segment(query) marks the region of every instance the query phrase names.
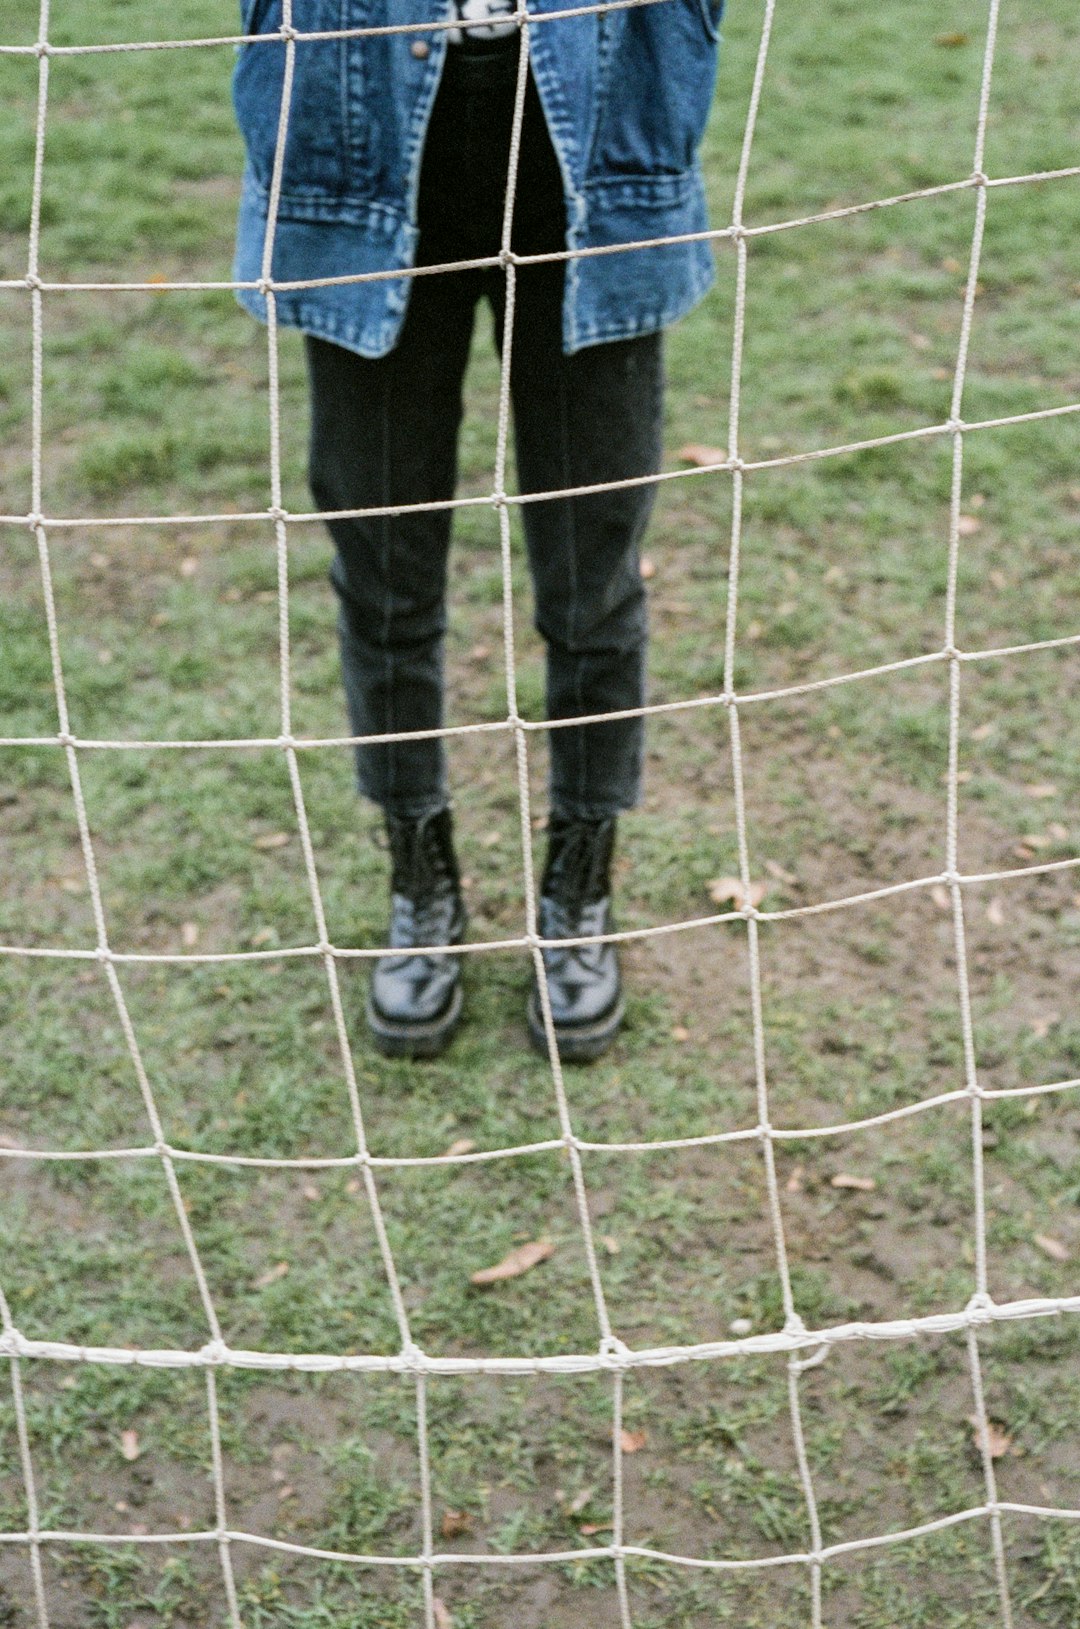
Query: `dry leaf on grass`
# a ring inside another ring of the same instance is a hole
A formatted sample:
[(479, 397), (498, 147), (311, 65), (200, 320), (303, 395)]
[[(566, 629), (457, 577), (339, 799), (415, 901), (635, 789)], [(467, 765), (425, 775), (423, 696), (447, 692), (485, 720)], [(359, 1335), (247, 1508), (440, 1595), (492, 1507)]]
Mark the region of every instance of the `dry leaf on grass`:
[(930, 897), (936, 907), (941, 910), (946, 911), (951, 908), (951, 898), (948, 888), (942, 884), (935, 884), (930, 890)]
[(1050, 783), (1029, 783), (1023, 789), (1028, 796), (1036, 800), (1045, 800), (1057, 796), (1058, 790), (1057, 785)]
[(589, 1537), (601, 1532), (611, 1531), (614, 1525), (610, 1522), (598, 1523), (592, 1522), (581, 1524), (578, 1530), (583, 1536)]
[(440, 1597), (434, 1596), (432, 1600), (433, 1613), (436, 1629), (453, 1629), (452, 1618), (448, 1609)]
[(620, 1446), (623, 1454), (632, 1454), (638, 1452), (646, 1446), (648, 1438), (646, 1431), (631, 1431), (625, 1428), (620, 1432)]
[(990, 902), (986, 910), (986, 919), (993, 925), (1000, 928), (1005, 922), (1003, 903), (999, 898), (995, 897)]
[(755, 909), (764, 898), (768, 890), (767, 885), (762, 882), (750, 882), (747, 900), (741, 880), (736, 877), (726, 876), (713, 879), (707, 885), (709, 896), (713, 903), (720, 905), (731, 903), (738, 910), (745, 909), (747, 904)]
[(451, 1539), (462, 1535), (471, 1529), (473, 1520), (471, 1515), (467, 1512), (448, 1508), (443, 1515), (440, 1526), (441, 1536), (446, 1539)]
[(199, 936), (199, 930), (196, 923), (188, 921), (182, 923), (180, 933), (182, 945), (186, 948), (191, 949), (197, 944)]
[(958, 531), (960, 536), (968, 536), (973, 535), (980, 529), (981, 523), (975, 516), (968, 514), (961, 514), (958, 518)]
[(705, 444), (689, 443), (679, 449), (677, 456), (683, 462), (700, 467), (708, 467), (726, 462), (727, 456), (726, 450)]
[(671, 1031), (671, 1038), (679, 1043), (684, 1043), (690, 1039), (690, 1030), (684, 1025), (675, 1025)]
[[(986, 1445), (991, 1459), (1002, 1458), (1013, 1446), (1012, 1439), (998, 1422), (988, 1419)], [(972, 1427), (975, 1447), (981, 1454), (983, 1447), (982, 1433), (978, 1416), (970, 1415), (968, 1422)]]
[(796, 886), (798, 881), (797, 877), (778, 863), (768, 859), (765, 863), (765, 870), (776, 880), (788, 886)]
[(595, 1486), (590, 1485), (583, 1488), (571, 1499), (567, 1503), (565, 1508), (567, 1516), (577, 1516), (586, 1508), (596, 1493)]
[(796, 1165), (790, 1174), (785, 1184), (785, 1191), (792, 1194), (802, 1191), (804, 1171), (803, 1165)]
[(446, 1151), (446, 1157), (454, 1157), (463, 1155), (473, 1151), (477, 1146), (474, 1140), (470, 1138), (460, 1138), (451, 1143)]
[(123, 1458), (131, 1463), (140, 1457), (141, 1449), (137, 1430), (129, 1428), (122, 1431), (120, 1439), (120, 1451)]
[(260, 1289), (267, 1287), (287, 1275), (289, 1271), (289, 1263), (281, 1261), (268, 1268), (253, 1281), (253, 1288)]
[(5, 1149), (13, 1151), (23, 1151), (25, 1148), (25, 1144), (19, 1140), (6, 1134), (0, 1134), (0, 1149)]
[(542, 1239), (518, 1246), (494, 1266), (474, 1272), (469, 1279), (472, 1284), (482, 1286), (518, 1277), (554, 1254), (555, 1246), (550, 1240)]
[(302, 1184), (301, 1189), (302, 1196), (310, 1202), (317, 1202), (320, 1198), (320, 1191), (317, 1185), (312, 1182), (308, 1181)]
[(961, 47), (969, 43), (969, 35), (964, 32), (948, 32), (935, 36), (934, 43), (940, 47), (953, 48)]
[(286, 846), (290, 840), (289, 834), (284, 832), (275, 832), (255, 837), (253, 846), (257, 849), (263, 851), (275, 850)]
[(1056, 1238), (1046, 1235), (1034, 1235), (1033, 1241), (1038, 1248), (1051, 1259), (1058, 1262), (1066, 1262), (1069, 1258), (1069, 1252), (1066, 1246)]
[(875, 1191), (876, 1185), (875, 1179), (844, 1173), (838, 1173), (831, 1178), (830, 1185), (836, 1189), (848, 1189), (863, 1192)]
[(611, 1255), (618, 1254), (621, 1248), (619, 1241), (614, 1236), (608, 1235), (603, 1235), (601, 1241), (607, 1253)]

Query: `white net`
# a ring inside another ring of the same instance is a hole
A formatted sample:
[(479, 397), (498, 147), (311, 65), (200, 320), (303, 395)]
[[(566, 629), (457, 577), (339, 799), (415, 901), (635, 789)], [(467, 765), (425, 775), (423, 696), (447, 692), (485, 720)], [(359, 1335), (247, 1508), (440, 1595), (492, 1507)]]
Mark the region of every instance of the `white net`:
[[(961, 689), (966, 665), (1080, 644), (1080, 632), (998, 648), (966, 649), (956, 622), (965, 444), (982, 431), (1080, 412), (1080, 402), (970, 422), (963, 416), (965, 380), (986, 218), (993, 192), (1080, 176), (1080, 167), (998, 176), (985, 174), (984, 157), (1000, 0), (989, 3), (970, 172), (946, 183), (759, 226), (745, 223), (744, 203), (773, 24), (774, 2), (766, 0), (730, 221), (703, 237), (732, 244), (737, 267), (727, 455), (702, 467), (668, 471), (648, 481), (730, 480), (733, 498), (722, 687), (718, 693), (643, 707), (645, 715), (704, 709), (729, 721), (742, 899), (753, 899), (741, 729), (744, 709), (918, 667), (940, 666), (948, 676), (949, 727), (947, 794), (940, 869), (887, 886), (770, 912), (753, 905), (611, 934), (623, 942), (739, 922), (745, 925), (756, 1085), (755, 1121), (737, 1129), (692, 1137), (613, 1142), (584, 1139), (576, 1132), (552, 1023), (537, 921), (529, 763), (531, 737), (565, 725), (531, 721), (519, 714), (511, 578), (511, 516), (515, 506), (561, 494), (517, 495), (507, 490), (513, 317), (518, 268), (564, 255), (521, 256), (510, 248), (531, 29), (608, 7), (590, 5), (537, 16), (518, 6), (522, 42), (501, 253), (477, 264), (503, 267), (506, 283), (506, 339), (501, 365), (494, 481), (490, 492), (440, 507), (489, 507), (499, 520), (507, 713), (503, 720), (446, 727), (439, 735), (500, 734), (514, 743), (526, 921), (521, 933), (465, 944), (467, 956), (513, 950), (530, 952), (539, 981), (559, 1135), (527, 1144), (434, 1156), (384, 1156), (371, 1151), (340, 985), (342, 964), (383, 954), (381, 947), (346, 948), (331, 942), (300, 770), (306, 751), (357, 744), (354, 737), (300, 737), (293, 730), (289, 595), (289, 526), (325, 517), (284, 507), (276, 285), (270, 275), (296, 54), (312, 36), (298, 27), (303, 9), (285, 0), (282, 32), (250, 41), (285, 41), (285, 78), (261, 279), (269, 317), (269, 505), (251, 512), (68, 517), (43, 512), (43, 338), (47, 300), (73, 292), (231, 290), (230, 283), (50, 281), (42, 276), (39, 252), (51, 64), (57, 56), (228, 48), (239, 36), (72, 47), (49, 44), (49, 0), (42, 0), (38, 44), (0, 47), (5, 56), (37, 56), (39, 79), (32, 209), (26, 275), (2, 286), (28, 292), (32, 323), (32, 493), (30, 513), (0, 515), (0, 523), (30, 527), (38, 548), (57, 713), (55, 734), (3, 736), (0, 746), (61, 748), (66, 760), (97, 941), (84, 948), (0, 945), (2, 955), (96, 964), (107, 983), (145, 1109), (148, 1138), (124, 1148), (0, 1148), (3, 1160), (160, 1162), (206, 1321), (207, 1341), (193, 1350), (87, 1346), (25, 1337), (0, 1291), (0, 1354), (8, 1358), (26, 1510), (25, 1528), (0, 1534), (0, 1542), (28, 1550), (39, 1629), (51, 1623), (42, 1563), (43, 1546), (183, 1543), (216, 1547), (230, 1625), (244, 1621), (231, 1558), (238, 1544), (371, 1568), (410, 1569), (422, 1579), (425, 1629), (440, 1623), (435, 1579), (443, 1568), (591, 1561), (611, 1563), (623, 1629), (634, 1623), (625, 1569), (629, 1557), (721, 1572), (765, 1567), (802, 1569), (809, 1575), (814, 1629), (822, 1620), (822, 1571), (837, 1557), (972, 1522), (989, 1524), (1002, 1625), (1014, 1624), (1002, 1523), (1007, 1513), (1080, 1520), (1080, 1511), (1000, 1500), (980, 1360), (979, 1333), (996, 1324), (1080, 1311), (1080, 1295), (996, 1302), (989, 1292), (982, 1114), (988, 1101), (1074, 1091), (1080, 1079), (1063, 1079), (995, 1090), (980, 1084), (965, 937), (965, 895), (973, 886), (1080, 867), (1080, 857), (966, 875), (958, 864)], [(790, 455), (745, 461), (739, 451), (749, 247), (758, 238), (951, 193), (972, 195), (972, 230), (949, 413), (945, 421)], [(205, 526), (226, 520), (272, 521), (277, 547), (281, 727), (273, 737), (204, 740), (85, 739), (71, 731), (50, 562), (50, 541), (73, 528)], [(779, 688), (741, 694), (735, 684), (743, 486), (754, 473), (924, 439), (947, 442), (952, 461), (945, 619), (939, 647), (906, 659)], [(280, 750), (287, 767), (315, 930), (310, 944), (215, 953), (142, 953), (111, 944), (80, 770), (85, 753), (198, 750)], [(791, 1128), (771, 1124), (758, 927), (932, 888), (948, 892), (965, 1071), (956, 1088), (865, 1118)], [(124, 969), (143, 964), (280, 962), (291, 957), (319, 963), (325, 972), (356, 1148), (337, 1157), (280, 1159), (199, 1151), (170, 1141), (125, 996)], [(561, 1355), (435, 1356), (416, 1343), (380, 1201), (380, 1173), (404, 1166), (452, 1167), (566, 1151), (600, 1339), (598, 1348)], [(940, 1314), (807, 1327), (795, 1307), (775, 1158), (777, 1144), (843, 1136), (940, 1110), (946, 1104), (968, 1104), (971, 1127), (973, 1287), (967, 1303)], [(719, 1145), (744, 1142), (760, 1149), (784, 1320), (775, 1332), (694, 1344), (634, 1348), (620, 1338), (605, 1296), (582, 1156)], [(279, 1540), (231, 1525), (218, 1405), (218, 1374), (228, 1368), (265, 1372), (395, 1374), (415, 1381), (422, 1544), (415, 1555), (365, 1554)], [(790, 1424), (811, 1539), (808, 1549), (753, 1560), (672, 1553), (626, 1541), (623, 1382), (638, 1370), (786, 1354)], [(362, 1185), (397, 1323), (401, 1349), (393, 1354), (240, 1350), (227, 1343), (178, 1181), (177, 1170), (196, 1163), (233, 1167), (353, 1171)], [(472, 1553), (437, 1548), (427, 1412), (429, 1377), (485, 1375), (610, 1376), (613, 1508), (609, 1540), (563, 1551)], [(965, 1338), (984, 1492), (982, 1500), (918, 1527), (825, 1544), (800, 1406), (801, 1376), (844, 1342), (903, 1342), (955, 1333)], [(23, 1389), (23, 1365), (41, 1362), (199, 1370), (206, 1378), (216, 1521), (205, 1531), (122, 1533), (46, 1530), (41, 1523)]]

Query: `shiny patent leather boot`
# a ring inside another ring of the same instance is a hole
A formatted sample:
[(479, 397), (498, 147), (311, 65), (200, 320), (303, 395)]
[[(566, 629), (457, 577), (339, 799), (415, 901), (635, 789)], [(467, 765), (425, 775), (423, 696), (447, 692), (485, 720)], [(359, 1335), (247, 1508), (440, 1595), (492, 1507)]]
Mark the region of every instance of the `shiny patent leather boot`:
[[(616, 824), (615, 819), (584, 821), (553, 817), (549, 829), (549, 841), (538, 912), (539, 931), (544, 938), (570, 938), (612, 931), (610, 871)], [(624, 1004), (616, 945), (604, 942), (542, 951), (559, 1054), (564, 1061), (583, 1062), (595, 1059), (608, 1047), (623, 1022)], [(548, 1053), (538, 986), (535, 977), (527, 1006), (530, 1038), (537, 1051)]]
[(423, 947), (460, 944), (464, 935), (466, 918), (453, 842), (450, 810), (446, 808), (419, 819), (385, 816), (392, 866), (390, 923), (386, 942), (396, 953), (375, 960), (367, 999), (367, 1019), (376, 1046), (384, 1055), (428, 1058), (437, 1055), (447, 1045), (459, 1020), (462, 1003), (460, 956), (423, 954)]

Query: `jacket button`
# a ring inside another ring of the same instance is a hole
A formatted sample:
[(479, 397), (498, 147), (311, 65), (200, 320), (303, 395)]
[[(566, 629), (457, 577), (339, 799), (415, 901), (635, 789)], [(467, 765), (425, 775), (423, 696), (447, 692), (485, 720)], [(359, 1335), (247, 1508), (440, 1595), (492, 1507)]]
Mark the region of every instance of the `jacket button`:
[(430, 45), (425, 41), (421, 39), (415, 39), (410, 46), (411, 55), (418, 60), (423, 60), (429, 57), (430, 53)]

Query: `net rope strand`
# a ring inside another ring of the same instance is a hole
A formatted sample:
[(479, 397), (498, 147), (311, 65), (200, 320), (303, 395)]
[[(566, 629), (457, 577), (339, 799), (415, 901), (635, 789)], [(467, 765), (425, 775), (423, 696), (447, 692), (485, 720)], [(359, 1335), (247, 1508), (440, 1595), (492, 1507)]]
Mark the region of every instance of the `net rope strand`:
[[(0, 1161), (156, 1160), (161, 1164), (210, 1338), (198, 1349), (108, 1347), (26, 1338), (0, 1289), (0, 1355), (8, 1359), (27, 1526), (0, 1539), (27, 1548), (38, 1629), (50, 1629), (41, 1546), (207, 1544), (218, 1551), (228, 1623), (244, 1629), (230, 1556), (234, 1543), (294, 1556), (417, 1571), (422, 1584), (425, 1629), (435, 1629), (435, 1569), (605, 1560), (613, 1563), (620, 1629), (634, 1629), (626, 1571), (628, 1558), (721, 1573), (791, 1566), (809, 1572), (813, 1629), (822, 1629), (822, 1568), (833, 1558), (902, 1544), (973, 1521), (987, 1521), (1002, 1629), (1013, 1629), (1003, 1516), (1080, 1522), (1080, 1510), (998, 1498), (978, 1335), (999, 1324), (1080, 1313), (1080, 1295), (995, 1302), (990, 1294), (982, 1115), (984, 1102), (1072, 1092), (1080, 1078), (991, 1090), (979, 1082), (965, 928), (966, 887), (1070, 872), (1080, 856), (977, 873), (959, 868), (961, 674), (966, 663), (1072, 649), (1080, 634), (969, 651), (956, 644), (964, 444), (970, 434), (1077, 414), (1080, 401), (965, 423), (962, 408), (990, 189), (1076, 179), (1080, 167), (987, 177), (984, 164), (1000, 0), (989, 0), (971, 174), (946, 183), (774, 222), (746, 225), (743, 206), (776, 3), (766, 0), (729, 225), (715, 230), (584, 250), (519, 256), (511, 244), (532, 25), (665, 0), (618, 0), (538, 14), (517, 0), (520, 53), (500, 253), (480, 260), (303, 282), (275, 282), (272, 265), (297, 49), (307, 40), (435, 31), (441, 22), (306, 34), (292, 26), (293, 0), (283, 0), (282, 29), (273, 35), (59, 46), (49, 42), (49, 0), (40, 0), (38, 39), (32, 46), (0, 46), (0, 56), (37, 56), (38, 89), (27, 273), (0, 286), (28, 292), (31, 306), (31, 502), (28, 514), (0, 514), (0, 524), (30, 527), (38, 554), (58, 726), (56, 735), (0, 737), (0, 747), (55, 746), (65, 755), (95, 932), (93, 949), (0, 944), (0, 955), (97, 961), (115, 1008), (153, 1139), (146, 1145), (107, 1149), (0, 1148)], [(413, 506), (419, 511), (489, 506), (498, 519), (507, 718), (422, 732), (429, 737), (502, 732), (514, 745), (525, 905), (525, 934), (455, 947), (455, 953), (526, 949), (537, 974), (560, 1135), (533, 1143), (442, 1155), (380, 1156), (369, 1151), (337, 964), (384, 954), (383, 947), (337, 948), (329, 937), (298, 758), (302, 750), (406, 739), (405, 734), (301, 739), (292, 735), (288, 528), (329, 518), (388, 515), (392, 508), (290, 513), (283, 504), (278, 294), (298, 289), (446, 272), (468, 265), (503, 268), (506, 308), (493, 485), (490, 493)], [(719, 708), (726, 712), (733, 772), (739, 876), (746, 901), (752, 877), (740, 716), (742, 708), (930, 665), (945, 664), (949, 727), (943, 872), (783, 909), (742, 908), (581, 939), (545, 940), (538, 932), (527, 753), (530, 733), (616, 718)], [(40, 275), (40, 230), (51, 57), (284, 42), (285, 69), (261, 276), (257, 283), (51, 281)], [(265, 296), (268, 322), (269, 506), (240, 514), (87, 517), (46, 515), (43, 490), (43, 298), (70, 292), (176, 292), (254, 288)], [(518, 272), (531, 265), (691, 241), (733, 244), (736, 289), (727, 454), (708, 465), (542, 493), (507, 493), (511, 358)], [(849, 443), (746, 461), (740, 454), (739, 427), (750, 244), (757, 238), (965, 191), (974, 193), (974, 217), (948, 420)], [(722, 693), (551, 722), (522, 719), (517, 701), (510, 516), (522, 504), (721, 474), (733, 482)], [(142, 741), (81, 738), (71, 730), (49, 546), (50, 531), (97, 526), (175, 525), (272, 523), (277, 577), (280, 735), (262, 738)], [(855, 672), (740, 695), (734, 677), (744, 482), (749, 474), (948, 437), (951, 459), (944, 642), (940, 649)], [(138, 953), (112, 949), (79, 763), (84, 750), (280, 750), (285, 758), (317, 942), (265, 951)], [(771, 1124), (761, 973), (760, 925), (840, 910), (937, 886), (948, 890), (963, 1052), (962, 1085), (861, 1119), (794, 1128)], [(757, 1124), (688, 1137), (603, 1142), (575, 1134), (552, 1020), (542, 951), (549, 945), (628, 941), (736, 922), (746, 932)], [(167, 1140), (119, 974), (126, 965), (299, 959), (323, 960), (352, 1120), (355, 1152), (281, 1159), (180, 1148)], [(539, 1356), (433, 1357), (414, 1344), (375, 1178), (380, 1169), (463, 1165), (557, 1153), (567, 1157), (599, 1334), (596, 1350)], [(805, 1328), (792, 1289), (774, 1152), (776, 1142), (842, 1136), (953, 1108), (971, 1120), (974, 1289), (965, 1307), (932, 1314)], [(632, 1349), (612, 1329), (595, 1244), (582, 1156), (715, 1146), (731, 1142), (758, 1143), (785, 1321), (780, 1330), (728, 1340)], [(394, 1556), (332, 1551), (230, 1527), (216, 1377), (222, 1367), (268, 1373), (408, 1374), (415, 1383), (420, 1499), (420, 1553)], [(398, 1328), (400, 1350), (390, 1354), (247, 1351), (225, 1342), (176, 1173), (183, 1164), (285, 1170), (355, 1169), (359, 1174)], [(786, 1359), (789, 1424), (811, 1542), (806, 1550), (750, 1559), (683, 1555), (629, 1542), (622, 1451), (626, 1375), (637, 1371), (751, 1355)], [(428, 1410), (431, 1377), (481, 1375), (609, 1375), (612, 1385), (612, 1541), (606, 1545), (547, 1552), (437, 1552)], [(909, 1528), (824, 1545), (800, 1401), (800, 1378), (839, 1346), (960, 1336), (969, 1370), (983, 1480), (983, 1502)], [(205, 1371), (215, 1525), (203, 1531), (109, 1534), (42, 1528), (21, 1366), (33, 1360)]]

